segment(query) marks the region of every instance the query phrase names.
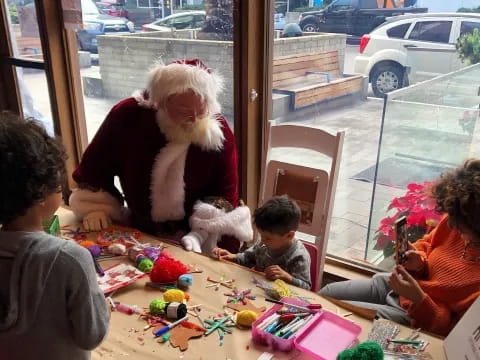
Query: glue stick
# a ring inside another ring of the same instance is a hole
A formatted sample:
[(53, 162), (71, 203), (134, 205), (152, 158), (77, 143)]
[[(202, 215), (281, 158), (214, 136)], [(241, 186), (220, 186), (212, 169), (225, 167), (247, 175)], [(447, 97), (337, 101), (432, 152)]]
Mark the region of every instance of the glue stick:
[(138, 306), (134, 305), (129, 305), (123, 304), (116, 302), (115, 305), (115, 310), (121, 312), (125, 313), (129, 315), (136, 314), (141, 312), (141, 310)]

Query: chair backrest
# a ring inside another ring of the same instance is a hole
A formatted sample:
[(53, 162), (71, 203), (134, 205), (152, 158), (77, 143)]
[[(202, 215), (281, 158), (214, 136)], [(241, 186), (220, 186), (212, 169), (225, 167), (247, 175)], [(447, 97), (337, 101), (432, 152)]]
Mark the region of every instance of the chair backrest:
[(293, 83), (298, 82), (300, 77), (305, 76), (307, 71), (325, 72), (335, 74), (339, 74), (340, 70), (338, 57), (338, 53), (335, 49), (334, 51), (311, 53), (296, 54), (277, 57), (273, 60), (273, 82), (272, 84), (274, 89), (286, 85)]
[[(267, 148), (266, 165), (262, 171), (261, 190), (261, 204), (273, 196), (286, 194), (298, 203), (302, 211), (302, 217), (299, 231), (314, 236), (316, 253), (309, 252), (312, 257), (312, 269), (317, 275), (314, 283), (312, 278), (313, 289), (318, 289), (321, 283), (332, 210), (344, 137), (344, 131), (340, 131), (333, 135), (320, 129), (299, 125), (275, 125), (271, 121), (267, 133)], [(278, 147), (293, 147), (313, 150), (331, 158), (331, 165), (329, 171), (284, 162), (271, 159), (271, 149)]]
[(318, 275), (319, 275), (317, 270), (318, 268), (318, 249), (316, 245), (306, 241), (301, 241), (304, 245), (310, 256), (311, 260), (310, 273), (312, 285), (312, 291), (317, 292), (320, 290), (319, 285), (318, 279)]

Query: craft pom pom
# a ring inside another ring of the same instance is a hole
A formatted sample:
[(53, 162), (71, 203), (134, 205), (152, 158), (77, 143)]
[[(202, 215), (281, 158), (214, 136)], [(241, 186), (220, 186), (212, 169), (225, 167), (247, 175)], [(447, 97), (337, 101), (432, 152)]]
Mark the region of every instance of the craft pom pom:
[(108, 247), (108, 251), (110, 254), (117, 255), (124, 255), (126, 252), (126, 246), (122, 244), (118, 243), (114, 243), (116, 244), (113, 244)]
[(251, 326), (256, 319), (257, 321), (258, 315), (256, 312), (249, 310), (243, 310), (236, 314), (238, 315), (237, 316), (236, 321), (237, 325), (239, 325), (247, 327), (251, 327)]
[(152, 282), (157, 283), (173, 283), (177, 281), (180, 276), (189, 272), (189, 270), (184, 264), (179, 261), (161, 256), (155, 263), (153, 268), (150, 274), (150, 278)]
[(145, 273), (149, 273), (152, 269), (154, 265), (154, 264), (151, 259), (145, 258), (138, 263), (138, 269), (141, 271)]
[(151, 315), (157, 316), (161, 315), (164, 311), (166, 304), (166, 303), (164, 300), (160, 299), (156, 299), (152, 300), (149, 306), (149, 311)]
[(382, 349), (377, 343), (371, 342), (365, 342), (358, 345), (352, 349), (348, 349), (343, 351), (338, 355), (337, 360), (384, 360), (384, 354)]
[(183, 291), (176, 289), (169, 289), (171, 290), (167, 290), (163, 295), (164, 300), (167, 302), (177, 302), (181, 303), (185, 298), (185, 295)]
[(177, 282), (179, 287), (187, 289), (185, 288), (187, 288), (191, 286), (193, 282), (193, 278), (191, 274), (184, 274), (179, 277)]

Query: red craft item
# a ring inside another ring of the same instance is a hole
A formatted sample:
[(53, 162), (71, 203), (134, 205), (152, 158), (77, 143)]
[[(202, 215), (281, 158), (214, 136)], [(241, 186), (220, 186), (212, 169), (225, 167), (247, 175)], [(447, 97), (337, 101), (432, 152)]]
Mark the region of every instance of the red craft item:
[(189, 272), (189, 268), (179, 261), (174, 259), (164, 258), (166, 257), (160, 257), (155, 263), (153, 268), (150, 273), (150, 278), (152, 282), (157, 283), (169, 283), (176, 282), (180, 276)]

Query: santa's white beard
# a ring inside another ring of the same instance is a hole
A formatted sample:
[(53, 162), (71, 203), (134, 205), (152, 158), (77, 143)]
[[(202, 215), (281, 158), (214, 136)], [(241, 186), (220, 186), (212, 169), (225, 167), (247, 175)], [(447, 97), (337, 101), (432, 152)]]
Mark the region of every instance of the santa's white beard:
[(207, 116), (198, 119), (190, 126), (186, 127), (171, 120), (168, 115), (164, 110), (159, 109), (156, 116), (159, 127), (166, 137), (169, 142), (178, 143), (186, 143), (201, 144), (204, 140), (211, 122), (215, 120)]

